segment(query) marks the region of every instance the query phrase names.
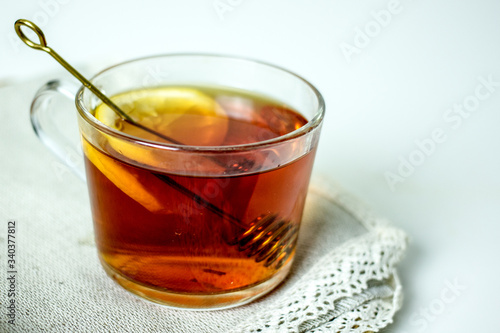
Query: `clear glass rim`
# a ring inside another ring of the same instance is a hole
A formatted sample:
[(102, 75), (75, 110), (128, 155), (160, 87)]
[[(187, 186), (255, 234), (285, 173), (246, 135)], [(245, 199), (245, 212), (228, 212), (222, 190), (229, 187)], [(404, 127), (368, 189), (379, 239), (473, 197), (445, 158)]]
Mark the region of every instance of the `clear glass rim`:
[(154, 148), (172, 150), (211, 152), (230, 151), (244, 151), (273, 145), (293, 139), (307, 134), (319, 126), (322, 122), (325, 112), (325, 102), (320, 92), (307, 80), (295, 73), (282, 67), (258, 60), (243, 57), (215, 54), (193, 53), (170, 53), (137, 58), (122, 62), (106, 68), (94, 75), (89, 81), (93, 81), (110, 70), (117, 68), (130, 63), (158, 58), (171, 58), (180, 57), (184, 58), (193, 57), (200, 57), (224, 60), (231, 60), (241, 61), (279, 70), (292, 76), (303, 82), (313, 92), (318, 104), (316, 112), (313, 118), (309, 120), (306, 124), (298, 129), (281, 136), (266, 140), (244, 144), (220, 146), (207, 146), (185, 145), (159, 142), (145, 139), (124, 133), (103, 124), (95, 118), (84, 104), (83, 99), (83, 95), (85, 91), (85, 87), (81, 86), (76, 95), (76, 106), (79, 113), (82, 118), (93, 127), (106, 134), (119, 139)]

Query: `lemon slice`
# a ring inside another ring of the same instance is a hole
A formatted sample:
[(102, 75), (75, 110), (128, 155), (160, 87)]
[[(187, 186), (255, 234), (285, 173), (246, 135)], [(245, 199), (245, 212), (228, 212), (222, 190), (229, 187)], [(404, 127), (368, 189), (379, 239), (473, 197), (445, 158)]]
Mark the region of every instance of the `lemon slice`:
[[(153, 130), (172, 138), (185, 145), (214, 146), (220, 145), (224, 141), (228, 128), (228, 118), (225, 112), (211, 96), (193, 88), (169, 87), (160, 87), (148, 89), (138, 90), (121, 94), (113, 97), (112, 100), (135, 121)], [(122, 121), (120, 117), (105, 104), (100, 104), (95, 111), (95, 117), (107, 126), (144, 139), (155, 141), (166, 142), (166, 141), (149, 132), (140, 129), (135, 126)], [(113, 148), (128, 158), (146, 164), (158, 165), (160, 161), (155, 161), (155, 153), (136, 145), (120, 140), (108, 137), (108, 141)]]
[[(190, 88), (162, 87), (132, 91), (112, 97), (113, 101), (136, 122), (181, 142), (188, 145), (218, 145), (222, 143), (226, 135), (228, 127), (228, 117), (222, 108), (209, 96), (198, 90)], [(162, 190), (165, 184), (152, 174), (146, 173), (134, 173), (111, 158), (98, 151), (84, 140), (84, 151), (89, 160), (113, 183), (126, 194), (151, 212), (157, 212), (168, 213), (167, 204), (162, 198)], [(104, 135), (110, 147), (127, 159), (133, 160), (147, 167), (160, 168), (168, 163), (168, 159), (174, 159), (176, 154), (171, 152), (140, 145), (108, 135)], [(102, 104), (95, 109), (95, 117), (104, 124), (110, 127), (141, 138), (156, 141), (163, 141), (155, 135), (122, 121), (120, 117), (106, 105)]]
[(86, 156), (94, 166), (102, 172), (105, 177), (131, 198), (153, 213), (158, 212), (165, 212), (166, 208), (158, 192), (161, 190), (161, 181), (149, 173), (143, 173), (139, 174), (131, 172), (111, 158), (104, 154), (98, 151), (85, 140), (83, 140), (83, 149)]

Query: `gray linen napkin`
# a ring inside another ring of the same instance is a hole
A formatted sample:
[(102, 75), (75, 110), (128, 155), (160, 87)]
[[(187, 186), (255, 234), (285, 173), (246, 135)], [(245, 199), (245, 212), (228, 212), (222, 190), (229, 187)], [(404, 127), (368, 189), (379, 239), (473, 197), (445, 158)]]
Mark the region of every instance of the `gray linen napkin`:
[[(7, 247), (7, 222), (16, 220), (16, 308), (15, 325), (9, 324), (3, 310), (0, 320), (0, 332), (223, 332), (355, 332), (376, 331), (389, 324), (401, 304), (401, 288), (395, 268), (405, 249), (407, 236), (387, 222), (374, 216), (363, 206), (333, 185), (325, 185), (325, 180), (312, 184), (309, 195), (294, 265), (289, 277), (275, 290), (261, 299), (242, 307), (222, 311), (196, 312), (174, 310), (143, 301), (125, 291), (108, 278), (100, 266), (93, 240), (93, 232), (86, 186), (75, 176), (61, 166), (53, 155), (38, 141), (29, 124), (28, 111), (31, 100), (41, 81), (29, 84), (0, 88), (0, 97), (2, 121), (0, 125), (0, 153), (3, 158), (0, 167), (0, 187), (2, 191), (0, 209), (0, 248), (4, 254)], [(7, 306), (7, 258), (3, 253), (0, 257), (0, 306)]]

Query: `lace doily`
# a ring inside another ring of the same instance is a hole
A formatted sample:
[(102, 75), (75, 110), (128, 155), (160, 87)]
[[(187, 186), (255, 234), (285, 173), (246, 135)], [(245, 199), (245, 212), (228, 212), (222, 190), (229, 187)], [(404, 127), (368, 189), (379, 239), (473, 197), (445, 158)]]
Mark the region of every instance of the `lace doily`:
[[(328, 244), (313, 244), (316, 261), (307, 271), (299, 275), (300, 277), (267, 307), (267, 311), (260, 311), (263, 315), (250, 318), (237, 328), (235, 332), (360, 332), (375, 332), (391, 323), (394, 314), (400, 308), (402, 301), (402, 288), (397, 275), (395, 267), (401, 258), (406, 248), (406, 236), (404, 232), (391, 226), (386, 220), (378, 218), (357, 201), (343, 193), (313, 187), (311, 194), (314, 200), (329, 200), (332, 210), (344, 210), (344, 214), (351, 214), (366, 228), (366, 232), (345, 242), (319, 258), (318, 251), (328, 248)], [(313, 202), (308, 208), (309, 224), (323, 218), (325, 224), (335, 224), (335, 213), (323, 211), (328, 202)], [(322, 216), (315, 215), (314, 210), (321, 206)], [(322, 243), (328, 240), (315, 235), (318, 239), (316, 243)]]

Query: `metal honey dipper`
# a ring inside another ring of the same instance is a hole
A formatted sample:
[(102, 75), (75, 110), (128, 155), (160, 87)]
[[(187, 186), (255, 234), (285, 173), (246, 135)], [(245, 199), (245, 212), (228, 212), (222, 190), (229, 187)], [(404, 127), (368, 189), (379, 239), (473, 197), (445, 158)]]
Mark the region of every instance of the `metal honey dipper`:
[[(227, 241), (229, 245), (237, 246), (239, 251), (246, 251), (248, 257), (253, 257), (256, 262), (265, 261), (264, 266), (269, 266), (278, 260), (277, 267), (283, 265), (291, 254), (294, 243), (298, 234), (298, 228), (292, 223), (280, 218), (275, 213), (262, 215), (250, 222), (249, 226), (244, 225), (239, 219), (227, 213), (177, 182), (169, 176), (162, 174), (155, 174), (155, 176), (184, 195), (188, 196), (218, 216), (245, 230), (232, 242)], [(44, 51), (50, 55), (123, 120), (128, 123), (167, 141), (177, 145), (183, 145), (183, 143), (143, 125), (134, 120), (73, 67), (62, 58), (58, 53), (48, 46), (43, 32), (38, 26), (29, 20), (20, 19), (15, 22), (15, 30), (20, 39), (32, 49)], [(39, 38), (39, 43), (32, 42), (22, 31), (22, 27), (30, 28)], [(214, 160), (220, 164), (220, 161)]]

